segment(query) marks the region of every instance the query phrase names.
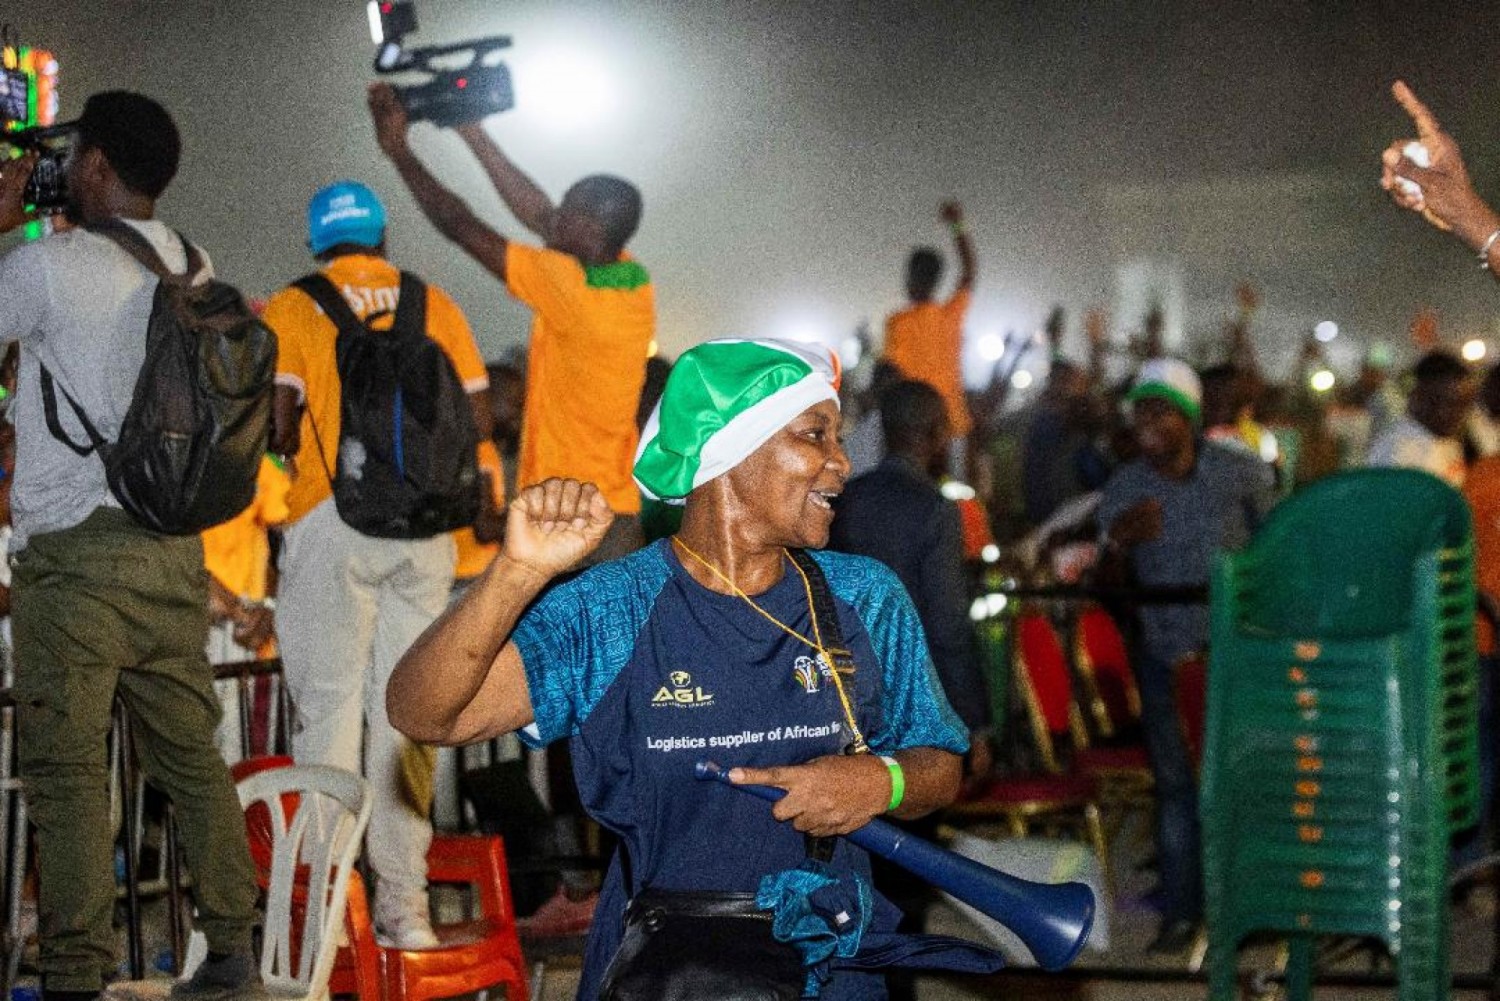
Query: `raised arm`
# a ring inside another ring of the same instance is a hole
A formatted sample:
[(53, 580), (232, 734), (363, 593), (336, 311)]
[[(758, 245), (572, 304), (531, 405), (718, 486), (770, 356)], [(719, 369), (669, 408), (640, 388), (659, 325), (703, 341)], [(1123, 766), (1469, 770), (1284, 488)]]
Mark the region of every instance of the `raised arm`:
[(502, 552), (468, 592), (425, 631), (399, 661), (386, 690), (386, 706), (392, 725), (416, 741), (457, 746), (522, 728), (534, 719), (521, 653), (509, 639), (526, 608), (554, 577), (571, 567), (598, 546), (614, 517), (595, 486), (572, 480), (551, 479), (523, 490), (510, 506)]
[(549, 197), (530, 177), (520, 170), (492, 140), (479, 121), (457, 126), (456, 131), (476, 157), (502, 200), (517, 220), (545, 242), (551, 238), (555, 206)]
[[(1417, 131), (1417, 137), (1394, 140), (1382, 154), (1381, 185), (1401, 207), (1418, 212), (1436, 228), (1450, 232), (1477, 253), (1483, 253), (1490, 274), (1500, 280), (1494, 265), (1500, 264), (1500, 217), (1475, 191), (1457, 143), (1441, 127), (1432, 113), (1402, 81), (1392, 87), (1392, 94), (1410, 116)], [(1407, 155), (1407, 148), (1414, 141), (1425, 147), (1429, 165), (1424, 168)]]
[(438, 182), (412, 152), (407, 141), (407, 115), (393, 89), (388, 84), (376, 83), (369, 87), (368, 101), (378, 144), (395, 167), (424, 214), (443, 235), (457, 244), (480, 264), (501, 280), (505, 280), (506, 239), (479, 219), (462, 199)]
[(940, 212), (944, 221), (948, 223), (952, 232), (961, 267), (957, 290), (965, 290), (972, 289), (976, 278), (977, 266), (975, 253), (972, 241), (964, 224), (963, 208), (959, 202), (951, 200), (942, 205)]

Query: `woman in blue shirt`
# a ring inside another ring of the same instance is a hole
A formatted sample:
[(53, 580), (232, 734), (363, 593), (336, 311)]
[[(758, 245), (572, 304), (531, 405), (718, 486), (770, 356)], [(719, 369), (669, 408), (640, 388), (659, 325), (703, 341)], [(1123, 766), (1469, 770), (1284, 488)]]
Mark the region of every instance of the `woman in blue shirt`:
[[(533, 747), (569, 737), (581, 799), (593, 818), (619, 835), (629, 863), (629, 887), (618, 858), (605, 879), (578, 996), (592, 998), (620, 939), (628, 896), (639, 889), (755, 891), (764, 877), (798, 867), (805, 858), (805, 837), (847, 834), (880, 814), (914, 818), (949, 803), (958, 790), (966, 733), (941, 693), (913, 606), (890, 570), (870, 559), (816, 552), (853, 670), (833, 670), (813, 604), (814, 584), (788, 552), (822, 548), (850, 465), (839, 444), (836, 363), (826, 351), (781, 342), (713, 341), (686, 352), (674, 369), (636, 457), (635, 477), (650, 500), (684, 504), (680, 532), (629, 556), (557, 581), (599, 544), (614, 517), (593, 485), (556, 479), (529, 486), (511, 503), (503, 552), (460, 603), (430, 628), (399, 664), (386, 695), (391, 721), (416, 741), (460, 745), (515, 730)], [(702, 758), (730, 767), (732, 780), (786, 790), (775, 807), (720, 785), (694, 781), (693, 764)], [(826, 999), (884, 998), (883, 981), (873, 973), (835, 972), (821, 992)], [(841, 839), (830, 865), (868, 879), (868, 857)]]

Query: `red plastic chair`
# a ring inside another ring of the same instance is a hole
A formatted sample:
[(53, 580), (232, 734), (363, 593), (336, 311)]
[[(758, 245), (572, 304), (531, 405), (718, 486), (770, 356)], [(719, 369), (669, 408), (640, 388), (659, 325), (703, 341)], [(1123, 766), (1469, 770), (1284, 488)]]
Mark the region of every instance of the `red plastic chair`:
[[(426, 1001), (475, 993), (503, 983), (508, 1001), (528, 1001), (529, 991), (516, 925), (502, 839), (494, 836), (435, 835), (428, 853), (428, 876), (430, 883), (470, 886), (477, 915), (459, 922), (433, 926), (441, 944), (439, 949), (410, 951), (381, 947), (376, 941), (364, 884), (356, 875), (349, 886), (346, 925), (350, 945), (340, 951), (329, 983), (332, 994), (355, 994), (369, 1001)], [(279, 756), (245, 760), (234, 768), (246, 773), (293, 764), (290, 758)], [(257, 852), (255, 820), (247, 814), (253, 855)]]

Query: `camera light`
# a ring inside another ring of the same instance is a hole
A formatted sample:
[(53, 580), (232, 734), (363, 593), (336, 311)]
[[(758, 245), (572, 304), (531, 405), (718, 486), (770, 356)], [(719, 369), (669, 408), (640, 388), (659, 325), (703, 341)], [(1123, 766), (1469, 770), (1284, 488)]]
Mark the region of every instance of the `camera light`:
[(375, 45), (380, 46), (385, 42), (382, 15), (388, 5), (383, 3), (379, 0), (369, 0), (367, 7), (367, 15), (372, 41)]
[(1476, 338), (1467, 341), (1462, 345), (1461, 352), (1463, 359), (1472, 363), (1482, 361), (1487, 356), (1487, 346), (1484, 341)]
[(455, 84), (458, 89), (465, 89), (468, 85), (468, 81), (466, 77), (460, 77), (456, 79)]
[(1328, 320), (1324, 320), (1315, 325), (1314, 330), (1314, 335), (1317, 340), (1322, 343), (1328, 343), (1336, 339), (1339, 333), (1339, 327), (1334, 321)]
[(978, 350), (982, 358), (987, 362), (997, 362), (1005, 355), (1005, 339), (996, 333), (982, 335), (978, 343)]
[(1320, 369), (1312, 374), (1310, 381), (1311, 388), (1317, 392), (1326, 392), (1332, 389), (1335, 384), (1335, 376), (1330, 370), (1324, 369)]
[(1034, 376), (1028, 370), (1022, 369), (1017, 371), (1012, 375), (1011, 382), (1013, 387), (1018, 390), (1026, 390), (1033, 384)]

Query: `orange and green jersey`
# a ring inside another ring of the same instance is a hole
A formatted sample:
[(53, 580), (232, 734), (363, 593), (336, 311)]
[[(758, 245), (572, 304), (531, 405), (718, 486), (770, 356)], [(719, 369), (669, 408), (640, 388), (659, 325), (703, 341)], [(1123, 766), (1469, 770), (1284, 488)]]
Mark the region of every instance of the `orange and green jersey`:
[(638, 439), (636, 413), (645, 376), (645, 366), (655, 333), (654, 289), (644, 268), (628, 257), (609, 265), (585, 267), (575, 257), (557, 251), (509, 243), (505, 270), (510, 293), (533, 310), (517, 483), (517, 490), (555, 476), (595, 483), (612, 510), (620, 514), (638, 513), (642, 502), (631, 475)]
[(255, 496), (250, 505), (235, 517), (202, 533), (205, 567), (216, 580), (236, 596), (254, 601), (260, 601), (267, 597), (270, 550), (267, 530), (287, 521), (289, 514), (287, 500), (291, 482), (287, 474), (270, 459), (263, 457), (258, 472)]

